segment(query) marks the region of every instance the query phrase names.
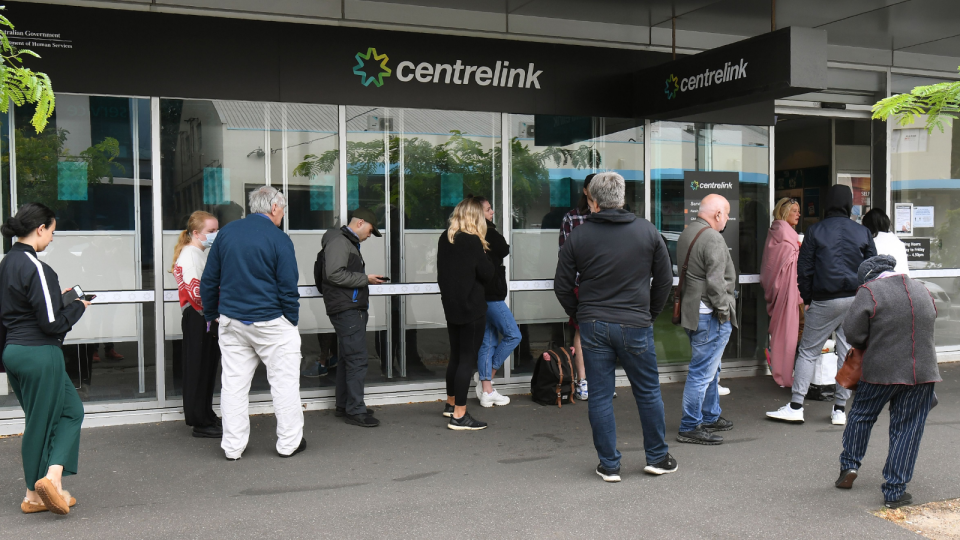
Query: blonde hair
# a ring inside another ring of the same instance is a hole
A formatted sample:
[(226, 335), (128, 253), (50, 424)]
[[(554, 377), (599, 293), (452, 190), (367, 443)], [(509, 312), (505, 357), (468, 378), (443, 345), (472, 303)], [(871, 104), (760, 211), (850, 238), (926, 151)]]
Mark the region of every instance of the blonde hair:
[(483, 213), (482, 203), (478, 198), (472, 197), (468, 197), (459, 203), (454, 209), (449, 220), (449, 226), (447, 230), (447, 237), (449, 242), (453, 244), (456, 233), (461, 232), (478, 236), (485, 251), (489, 251), (489, 245), (485, 238), (487, 230), (486, 220)]
[(179, 234), (178, 240), (173, 252), (173, 264), (170, 270), (171, 274), (173, 272), (177, 261), (183, 248), (192, 242), (192, 231), (203, 231), (207, 219), (212, 219), (216, 220), (216, 216), (204, 211), (195, 211), (190, 216), (188, 220), (186, 229)]
[(793, 205), (797, 205), (799, 209), (799, 202), (795, 199), (785, 197), (780, 199), (776, 204), (773, 211), (773, 220), (785, 220), (791, 211)]

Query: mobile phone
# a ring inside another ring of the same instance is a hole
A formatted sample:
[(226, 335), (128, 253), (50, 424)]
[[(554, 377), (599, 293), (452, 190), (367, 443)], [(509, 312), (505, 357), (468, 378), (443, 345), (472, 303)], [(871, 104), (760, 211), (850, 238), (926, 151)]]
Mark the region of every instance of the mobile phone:
[(381, 281), (388, 282), (390, 281), (390, 278), (386, 276), (382, 276), (379, 278)]
[(81, 298), (85, 295), (79, 285), (77, 285), (63, 293), (62, 301), (65, 304)]
[(92, 302), (98, 296), (95, 294), (85, 294), (83, 297), (83, 299), (89, 302)]

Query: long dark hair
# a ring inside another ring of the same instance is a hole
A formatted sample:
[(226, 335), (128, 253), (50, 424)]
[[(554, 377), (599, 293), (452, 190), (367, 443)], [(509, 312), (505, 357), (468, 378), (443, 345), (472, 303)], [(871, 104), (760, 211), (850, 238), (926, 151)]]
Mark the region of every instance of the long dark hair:
[(22, 238), (28, 236), (36, 229), (42, 225), (51, 227), (55, 219), (55, 214), (50, 208), (40, 203), (26, 203), (20, 207), (15, 216), (8, 218), (4, 224), (0, 227), (0, 232), (4, 237), (9, 238), (15, 237)]
[[(581, 191), (580, 197), (577, 204), (577, 208), (581, 214), (589, 213), (589, 208), (586, 195)], [(587, 189), (591, 181), (597, 174), (590, 174), (585, 177), (583, 188), (584, 190)]]
[(891, 224), (890, 218), (885, 213), (882, 209), (874, 208), (866, 213), (862, 219), (862, 225), (868, 228), (875, 238), (880, 232), (889, 232)]

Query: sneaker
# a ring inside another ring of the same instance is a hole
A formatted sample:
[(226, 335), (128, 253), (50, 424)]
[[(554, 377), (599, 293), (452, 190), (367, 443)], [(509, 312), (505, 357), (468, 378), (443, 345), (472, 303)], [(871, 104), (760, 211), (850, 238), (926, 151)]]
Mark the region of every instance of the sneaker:
[(842, 411), (834, 409), (831, 414), (831, 423), (834, 425), (846, 425), (846, 416), (845, 411)]
[(909, 505), (913, 502), (911, 494), (905, 492), (900, 498), (894, 501), (885, 501), (884, 506), (890, 509), (894, 509)]
[(116, 361), (120, 361), (125, 359), (125, 357), (114, 350), (112, 349), (104, 352), (106, 353), (104, 355), (106, 360)]
[(715, 422), (708, 424), (701, 424), (700, 428), (711, 433), (719, 431), (728, 431), (734, 428), (734, 424), (728, 420), (722, 417), (718, 417), (718, 418)]
[(303, 377), (312, 378), (316, 378), (328, 375), (328, 369), (320, 364), (317, 360), (311, 366), (301, 370), (300, 375)]
[(656, 475), (662, 475), (678, 471), (678, 463), (669, 452), (662, 461), (656, 464), (647, 464), (644, 469), (644, 472)]
[(803, 408), (797, 409), (793, 409), (789, 403), (776, 411), (769, 412), (765, 413), (767, 417), (789, 422), (804, 422)]
[(729, 395), (730, 393), (730, 389), (721, 385), (718, 384), (718, 394), (721, 396)]
[(362, 427), (379, 427), (380, 421), (370, 414), (359, 414), (357, 415), (348, 415), (344, 416), (345, 423), (356, 425)]
[(447, 428), (453, 430), (481, 430), (487, 428), (487, 423), (475, 420), (469, 414), (465, 412), (463, 417), (459, 418), (452, 417), (452, 412)]
[(480, 405), (486, 408), (497, 406), (504, 406), (510, 404), (510, 398), (502, 395), (494, 388), (491, 393), (482, 392), (480, 399)]
[(474, 375), (475, 389), (478, 400), (482, 400), (483, 393), (482, 384), (479, 378), (479, 373), (475, 373)]
[(679, 432), (676, 440), (682, 443), (686, 443), (706, 445), (721, 445), (724, 439), (720, 436), (705, 430), (701, 426), (697, 426), (697, 428), (691, 431)]
[(602, 464), (598, 464), (596, 469), (596, 473), (606, 482), (621, 482), (620, 471), (620, 466), (615, 469), (609, 469), (605, 468)]
[(94, 352), (92, 356), (92, 362), (97, 363), (101, 362), (101, 359), (98, 352)]
[(588, 384), (586, 379), (581, 379), (578, 383), (575, 390), (575, 398), (584, 401), (588, 400)]
[[(342, 417), (346, 416), (346, 411), (345, 407), (336, 407), (334, 415), (336, 417)], [(372, 415), (375, 413), (374, 409), (366, 408), (366, 415)]]
[(843, 489), (851, 489), (854, 481), (858, 476), (858, 469), (847, 469), (845, 470), (841, 470), (840, 475), (835, 483), (835, 487)]
[(301, 438), (301, 442), (298, 447), (298, 448), (289, 454), (285, 455), (278, 452), (278, 455), (282, 458), (289, 458), (295, 456), (295, 455), (304, 451), (306, 447), (306, 442), (304, 438)]
[(336, 368), (337, 366), (338, 360), (338, 356), (334, 355), (333, 354), (328, 360), (326, 364), (326, 368), (328, 371)]
[(454, 406), (447, 403), (445, 403), (442, 415), (447, 418), (452, 418), (454, 413)]

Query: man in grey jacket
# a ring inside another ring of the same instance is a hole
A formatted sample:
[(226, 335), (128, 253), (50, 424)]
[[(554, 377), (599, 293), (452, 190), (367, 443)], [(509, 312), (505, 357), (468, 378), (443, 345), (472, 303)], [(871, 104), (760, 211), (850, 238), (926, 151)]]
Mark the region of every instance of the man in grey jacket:
[(720, 361), (733, 329), (737, 325), (735, 296), (736, 274), (733, 262), (727, 246), (721, 234), (729, 220), (730, 204), (725, 197), (713, 193), (701, 200), (696, 220), (690, 223), (679, 237), (677, 247), (677, 260), (681, 267), (689, 251), (689, 261), (681, 294), (681, 324), (688, 334), (693, 351), (683, 395), (683, 413), (677, 441), (687, 443), (717, 445), (723, 443), (723, 438), (714, 432), (732, 430), (733, 423), (721, 417), (718, 388)]
[[(593, 438), (600, 462), (595, 472), (608, 482), (620, 482), (620, 453), (616, 447), (616, 426), (612, 403), (614, 393), (616, 362), (618, 358), (630, 382), (640, 415), (646, 460), (645, 472), (658, 475), (677, 471), (677, 462), (669, 453), (665, 438), (665, 422), (653, 334), (653, 322), (662, 310), (670, 290), (672, 276), (669, 255), (660, 234), (651, 223), (624, 209), (625, 180), (617, 173), (602, 173), (595, 176), (589, 186), (591, 212), (584, 223), (573, 230), (561, 249), (555, 276), (555, 294), (569, 316), (579, 323), (586, 371), (591, 393), (588, 406)], [(579, 296), (574, 292), (579, 272)]]
[(365, 208), (354, 211), (348, 226), (327, 231), (322, 238), (322, 248), (315, 271), (315, 278), (323, 296), (326, 311), (335, 329), (338, 341), (339, 363), (336, 379), (336, 407), (335, 416), (344, 417), (345, 422), (363, 427), (374, 427), (380, 424), (364, 403), (364, 384), (368, 363), (366, 344), (366, 329), (368, 320), (369, 294), (369, 285), (385, 283), (383, 276), (365, 273), (365, 264), (360, 252), (360, 244), (372, 235), (380, 237), (374, 214)]

